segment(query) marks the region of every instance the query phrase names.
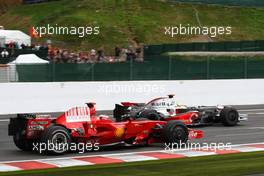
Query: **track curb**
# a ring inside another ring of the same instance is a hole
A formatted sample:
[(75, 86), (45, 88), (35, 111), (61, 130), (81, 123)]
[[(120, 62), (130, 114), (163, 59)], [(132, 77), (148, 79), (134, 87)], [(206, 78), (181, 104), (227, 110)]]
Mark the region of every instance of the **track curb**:
[(214, 148), (197, 150), (174, 150), (170, 151), (166, 150), (162, 150), (139, 152), (128, 153), (114, 154), (108, 154), (92, 156), (86, 156), (68, 157), (48, 159), (31, 160), (17, 161), (12, 161), (0, 162), (0, 172), (20, 171), (24, 170), (28, 170), (45, 169), (66, 167), (79, 166), (84, 166), (102, 164), (107, 164), (120, 163), (142, 161), (156, 160), (167, 159), (180, 158), (191, 157), (204, 156), (215, 155), (232, 154), (236, 153), (249, 152), (264, 151), (264, 142), (262, 143), (255, 143), (235, 145), (231, 146), (231, 148), (224, 148), (218, 149)]

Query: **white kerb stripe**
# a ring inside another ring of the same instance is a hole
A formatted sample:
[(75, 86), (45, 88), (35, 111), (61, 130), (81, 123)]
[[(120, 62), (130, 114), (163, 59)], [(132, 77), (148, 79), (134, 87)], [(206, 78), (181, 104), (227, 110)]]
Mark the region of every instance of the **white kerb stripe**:
[(240, 146), (242, 147), (233, 147), (230, 149), (235, 150), (242, 152), (253, 152), (260, 151), (264, 151), (264, 148), (249, 147), (245, 146)]
[(0, 164), (0, 172), (14, 171), (16, 171), (23, 170), (17, 167), (12, 166), (5, 164)]
[(126, 162), (142, 161), (154, 160), (158, 160), (157, 158), (146, 156), (135, 154), (122, 154), (120, 155), (112, 156), (108, 156), (109, 158), (118, 159), (122, 160)]
[(74, 159), (52, 159), (54, 160), (50, 159), (52, 160), (38, 160), (41, 162), (48, 164), (54, 165), (58, 167), (63, 167), (78, 166), (89, 165), (93, 165), (93, 163), (83, 161)]
[(174, 152), (169, 151), (165, 151), (165, 153), (172, 154), (178, 154), (183, 155), (187, 157), (191, 157), (202, 156), (217, 155), (216, 154), (215, 152), (210, 152), (198, 151), (194, 151), (188, 150), (190, 151), (186, 150), (180, 151), (179, 150)]

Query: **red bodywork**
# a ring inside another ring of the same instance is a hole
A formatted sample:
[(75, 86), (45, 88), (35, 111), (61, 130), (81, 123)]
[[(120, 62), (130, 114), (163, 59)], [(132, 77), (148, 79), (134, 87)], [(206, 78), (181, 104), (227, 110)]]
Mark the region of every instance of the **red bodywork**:
[[(65, 127), (69, 132), (73, 141), (78, 142), (84, 142), (99, 143), (100, 145), (104, 145), (122, 142), (123, 141), (130, 141), (131, 144), (138, 144), (146, 142), (149, 143), (157, 142), (161, 142), (158, 138), (153, 138), (151, 134), (156, 133), (158, 134), (161, 133), (159, 128), (154, 128), (158, 126), (163, 126), (168, 122), (164, 121), (158, 121), (148, 120), (142, 121), (130, 120), (122, 122), (116, 122), (107, 116), (96, 116), (95, 113), (96, 113), (95, 106), (90, 104), (88, 107), (82, 108), (73, 108), (58, 117), (53, 119), (50, 117), (41, 117), (27, 120), (26, 137), (28, 139), (39, 139), (46, 128), (47, 129), (50, 125), (54, 124)], [(198, 138), (203, 138), (203, 131), (197, 130), (189, 129), (189, 139)], [(186, 115), (186, 120), (188, 117)]]
[(199, 118), (199, 116), (198, 112), (194, 111), (188, 111), (190, 112), (183, 113), (173, 116), (171, 116), (167, 118), (164, 119), (167, 121), (174, 120), (178, 120), (183, 122), (184, 124), (189, 125), (193, 124), (194, 121), (198, 118)]

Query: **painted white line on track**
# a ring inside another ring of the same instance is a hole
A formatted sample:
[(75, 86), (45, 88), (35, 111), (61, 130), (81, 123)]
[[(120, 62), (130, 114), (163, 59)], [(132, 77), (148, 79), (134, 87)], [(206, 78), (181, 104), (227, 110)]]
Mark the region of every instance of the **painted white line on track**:
[(264, 115), (264, 111), (263, 113), (254, 113), (252, 114), (260, 115)]
[[(254, 128), (256, 127), (252, 127), (242, 126), (243, 125), (235, 127), (230, 128), (226, 127), (228, 128), (221, 127), (217, 128), (219, 127), (215, 128), (207, 128), (206, 134), (210, 134), (209, 135), (213, 132), (217, 133), (220, 132), (221, 132), (222, 135), (224, 131), (225, 132), (228, 132), (233, 133), (234, 131), (234, 133), (238, 131), (245, 130), (255, 130)], [(256, 128), (258, 128), (257, 126)]]
[(248, 133), (234, 134), (218, 135), (214, 136), (217, 137), (225, 137), (236, 136), (240, 136), (253, 135), (262, 135), (260, 134), (264, 135), (264, 132), (258, 132), (254, 133)]
[(9, 122), (9, 119), (0, 119), (0, 122)]
[(244, 109), (240, 110), (237, 111), (241, 112), (252, 111), (264, 111), (264, 109)]
[(264, 114), (264, 113), (247, 113), (247, 115), (252, 117), (255, 118), (252, 116), (256, 116), (259, 117), (260, 115), (263, 116)]
[[(251, 127), (243, 126), (239, 126), (239, 128), (230, 128), (224, 129), (225, 132), (229, 131), (230, 132), (234, 131), (249, 130), (264, 129), (264, 127), (253, 127), (255, 126)], [(223, 130), (221, 129), (210, 129), (210, 131), (208, 131), (208, 133), (213, 132), (223, 132)], [(239, 134), (243, 134), (245, 133), (241, 133)], [(221, 134), (224, 135), (226, 134)]]
[(264, 130), (264, 127), (251, 127), (249, 128), (246, 129), (259, 129)]

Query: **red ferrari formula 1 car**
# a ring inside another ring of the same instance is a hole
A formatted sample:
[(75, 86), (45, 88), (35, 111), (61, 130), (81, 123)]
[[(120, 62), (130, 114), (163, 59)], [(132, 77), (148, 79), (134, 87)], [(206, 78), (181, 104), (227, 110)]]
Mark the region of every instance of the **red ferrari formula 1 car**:
[[(169, 122), (157, 120), (139, 119), (128, 119), (121, 122), (117, 122), (109, 117), (104, 115), (96, 116), (95, 104), (89, 103), (87, 107), (80, 107), (72, 108), (56, 118), (51, 118), (50, 116), (22, 114), (18, 115), (16, 118), (10, 118), (9, 129), (9, 135), (13, 137), (14, 142), (17, 147), (22, 150), (32, 150), (33, 145), (40, 143), (41, 145), (48, 144), (46, 145), (57, 146), (45, 151), (51, 153), (60, 154), (69, 150), (67, 146), (73, 143), (76, 144), (83, 144), (90, 143), (99, 147), (112, 144), (123, 143), (132, 145), (158, 143), (184, 143), (188, 141), (188, 139), (199, 138), (203, 137), (203, 132), (198, 130), (193, 130), (188, 128), (180, 121), (171, 121)], [(58, 146), (64, 146), (62, 147), (56, 147)]]
[(117, 103), (113, 113), (117, 121), (122, 121), (128, 118), (141, 119), (157, 120), (166, 121), (177, 120), (182, 121), (186, 126), (192, 126), (211, 125), (215, 123), (221, 123), (226, 126), (235, 126), (238, 122), (247, 120), (247, 115), (243, 115), (239, 114), (235, 108), (228, 106), (209, 106), (189, 107), (185, 105), (181, 105), (177, 104), (173, 94), (167, 97), (162, 97), (154, 99), (149, 102), (145, 104), (144, 103), (140, 103), (122, 102), (121, 105)]

